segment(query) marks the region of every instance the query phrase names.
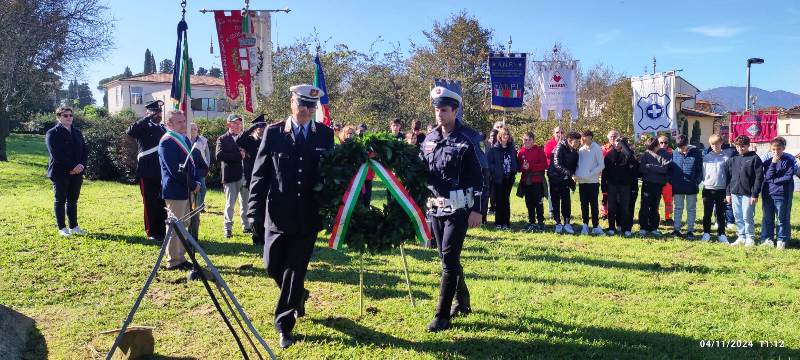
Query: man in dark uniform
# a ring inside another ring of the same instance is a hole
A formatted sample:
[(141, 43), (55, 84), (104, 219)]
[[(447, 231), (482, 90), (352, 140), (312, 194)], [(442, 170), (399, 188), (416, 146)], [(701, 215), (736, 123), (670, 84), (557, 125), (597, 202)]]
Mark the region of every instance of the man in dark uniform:
[[(311, 85), (298, 85), (290, 88), (292, 115), (285, 121), (268, 126), (262, 139), (254, 165), (251, 182), (250, 203), (266, 199), (264, 239), (264, 261), (269, 276), (273, 278), (281, 291), (275, 308), (275, 327), (279, 334), (281, 348), (289, 347), (293, 341), (291, 334), (297, 317), (305, 316), (305, 301), (310, 294), (304, 287), (304, 279), (317, 235), (322, 228), (322, 221), (319, 211), (320, 204), (314, 199), (313, 188), (320, 182), (319, 163), (322, 154), (333, 149), (333, 131), (326, 126), (317, 126), (311, 119), (317, 106), (317, 101), (323, 95), (323, 91)], [(255, 216), (255, 209), (251, 209), (250, 217)]]
[(157, 100), (146, 104), (146, 116), (129, 126), (126, 133), (136, 140), (138, 145), (137, 164), (137, 174), (144, 207), (144, 218), (145, 230), (149, 240), (162, 241), (165, 235), (165, 229), (166, 213), (164, 200), (160, 198), (161, 186), (161, 174), (158, 155), (158, 148), (159, 142), (166, 130), (161, 122), (163, 101)]
[[(422, 156), (429, 169), (428, 186), (434, 196), (428, 200), (428, 216), (437, 245), (442, 266), (442, 273), (439, 299), (434, 319), (428, 326), (429, 331), (434, 332), (449, 329), (451, 317), (468, 314), (471, 310), (469, 304), (469, 297), (460, 260), (460, 255), (468, 227), (478, 227), (485, 212), (483, 199), (486, 189), (480, 158), (480, 149), (474, 138), (476, 133), (457, 121), (456, 116), (462, 99), (458, 94), (443, 87), (435, 87), (431, 92), (438, 127), (428, 133), (422, 146)], [(451, 305), (458, 289), (460, 293), (455, 304)]]
[[(252, 121), (253, 125), (239, 136), (236, 140), (236, 144), (241, 148), (245, 150), (245, 157), (242, 162), (246, 187), (249, 189), (251, 182), (252, 171), (264, 131), (267, 125), (263, 113)], [(256, 202), (250, 203), (248, 198), (248, 209), (256, 208), (252, 212), (256, 216), (252, 217), (248, 216), (251, 225), (252, 235), (252, 240), (254, 245), (264, 245), (264, 239), (263, 235), (265, 213), (264, 215), (265, 199), (259, 199)]]

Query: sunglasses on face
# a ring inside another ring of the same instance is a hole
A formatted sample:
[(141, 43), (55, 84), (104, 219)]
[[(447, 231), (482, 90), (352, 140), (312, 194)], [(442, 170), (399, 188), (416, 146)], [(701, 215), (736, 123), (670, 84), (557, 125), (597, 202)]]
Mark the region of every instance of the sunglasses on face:
[(313, 101), (309, 101), (297, 99), (297, 105), (301, 107), (305, 107), (309, 109), (315, 109), (317, 106), (317, 102)]
[(668, 142), (664, 141), (660, 141), (659, 144), (668, 144)]

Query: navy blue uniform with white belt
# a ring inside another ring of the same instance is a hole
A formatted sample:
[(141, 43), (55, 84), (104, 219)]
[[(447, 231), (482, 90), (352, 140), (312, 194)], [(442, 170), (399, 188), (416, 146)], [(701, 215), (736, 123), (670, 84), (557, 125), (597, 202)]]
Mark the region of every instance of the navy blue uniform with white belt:
[[(333, 149), (333, 131), (326, 126), (312, 122), (300, 127), (291, 117), (285, 121), (268, 126), (264, 133), (253, 168), (249, 203), (256, 203), (266, 199), (266, 214), (264, 222), (264, 261), (269, 276), (274, 279), (281, 291), (275, 310), (275, 326), (279, 333), (290, 333), (295, 325), (295, 314), (305, 297), (304, 280), (317, 235), (322, 228), (322, 221), (319, 211), (320, 205), (314, 196), (313, 189), (320, 181), (319, 162), (322, 154)], [(250, 208), (248, 216), (254, 216), (261, 210)]]
[(480, 148), (473, 138), (474, 131), (457, 122), (452, 131), (444, 137), (440, 126), (428, 133), (422, 146), (422, 156), (429, 169), (428, 187), (436, 198), (451, 198), (451, 193), (460, 191), (473, 197), (472, 205), (450, 210), (445, 207), (432, 207), (427, 211), (437, 245), (442, 267), (442, 275), (439, 304), (436, 311), (436, 317), (449, 319), (452, 312), (450, 306), (455, 295), (457, 299), (452, 310), (460, 306), (468, 307), (469, 297), (460, 260), (460, 256), (467, 230), (469, 213), (474, 212), (481, 214), (485, 212), (483, 198), (487, 192), (480, 160)]
[(136, 140), (138, 148), (137, 159), (137, 174), (144, 207), (144, 217), (145, 231), (148, 237), (163, 239), (165, 234), (166, 208), (164, 200), (160, 197), (161, 189), (161, 172), (157, 150), (160, 141), (166, 130), (163, 124), (153, 122), (148, 116), (130, 125), (126, 133)]

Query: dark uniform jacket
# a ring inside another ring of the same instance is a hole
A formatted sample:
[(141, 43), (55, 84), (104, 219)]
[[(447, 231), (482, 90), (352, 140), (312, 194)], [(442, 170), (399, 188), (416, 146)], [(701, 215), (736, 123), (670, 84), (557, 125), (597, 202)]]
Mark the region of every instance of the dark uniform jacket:
[[(161, 137), (165, 134), (166, 130), (162, 124), (157, 124), (152, 122), (148, 116), (128, 126), (127, 134), (137, 140), (138, 150), (137, 155), (142, 153), (150, 149), (156, 148), (159, 144)], [(161, 174), (157, 151), (142, 157), (138, 157), (137, 175), (141, 177), (149, 177), (160, 178)]]
[(480, 158), (481, 154), (479, 146), (470, 135), (474, 135), (474, 131), (458, 123), (445, 139), (439, 127), (428, 133), (422, 147), (422, 158), (428, 166), (429, 173), (428, 178), (428, 187), (434, 196), (448, 198), (451, 190), (466, 190), (471, 187), (476, 194), (474, 204), (470, 210), (484, 214), (482, 197), (487, 196), (487, 184), (484, 178)]
[[(192, 159), (186, 162), (188, 153), (192, 146), (189, 138), (181, 134), (172, 132), (174, 136), (164, 135), (161, 140), (158, 147), (158, 156), (162, 181), (161, 180), (162, 187), (161, 198), (173, 200), (188, 200), (190, 192), (200, 185), (200, 173), (206, 166), (199, 151), (192, 151)], [(183, 140), (183, 144), (180, 144), (178, 139)], [(182, 165), (186, 163), (185, 167)]]
[(243, 175), (243, 170), (242, 157), (239, 148), (236, 143), (236, 138), (230, 132), (226, 132), (217, 139), (215, 154), (216, 159), (221, 163), (222, 181), (224, 183), (229, 183), (241, 180)]
[(253, 138), (252, 134), (257, 128), (266, 126), (266, 123), (261, 122), (253, 125), (236, 139), (236, 143), (240, 148), (244, 149), (246, 154), (244, 159), (242, 161), (243, 170), (246, 186), (249, 187), (251, 181), (252, 171), (260, 144), (262, 140)]
[[(333, 132), (329, 127), (311, 122), (303, 146), (297, 146), (291, 118), (285, 121), (268, 126), (264, 133), (254, 165), (251, 182), (249, 203), (256, 203), (261, 199), (266, 199), (265, 230), (275, 232), (300, 234), (317, 233), (323, 228), (319, 211), (319, 205), (313, 193), (314, 187), (320, 182), (319, 163), (322, 154), (333, 149)], [(258, 213), (258, 209), (250, 208), (247, 216), (254, 217)]]
[(81, 132), (74, 125), (68, 130), (62, 124), (58, 124), (46, 132), (45, 141), (49, 154), (49, 158), (47, 172), (47, 176), (51, 179), (59, 179), (67, 177), (72, 169), (79, 164), (86, 166), (88, 154), (84, 138)]

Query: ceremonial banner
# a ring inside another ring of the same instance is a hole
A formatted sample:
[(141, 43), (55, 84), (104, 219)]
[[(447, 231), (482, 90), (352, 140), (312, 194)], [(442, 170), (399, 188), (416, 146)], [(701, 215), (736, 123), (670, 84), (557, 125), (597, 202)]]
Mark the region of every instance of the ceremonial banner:
[(258, 85), (260, 94), (264, 96), (268, 96), (272, 94), (274, 90), (272, 62), (271, 23), (271, 17), (268, 11), (253, 12), (253, 33), (256, 39), (255, 46), (250, 49), (251, 63), (254, 64), (252, 71), (253, 75), (253, 85)]
[(188, 63), (189, 59), (188, 50), (188, 33), (187, 35), (188, 26), (185, 20), (181, 20), (178, 25), (177, 30), (177, 41), (173, 69), (170, 98), (175, 102), (175, 109), (183, 111), (187, 119), (187, 129), (191, 126), (192, 119), (191, 108), (191, 89), (189, 68)]
[(236, 100), (240, 94), (240, 86), (244, 86), (244, 102), (247, 112), (253, 112), (252, 95), (253, 97), (251, 80), (249, 47), (251, 46), (245, 39), (245, 35), (242, 31), (243, 20), (241, 12), (238, 10), (226, 11), (218, 10), (214, 12), (219, 42), (221, 62), (226, 91), (226, 96), (231, 100)]
[(439, 79), (434, 79), (434, 87), (441, 86), (458, 94), (462, 97), (462, 103), (458, 110), (457, 119), (463, 120), (463, 96), (462, 91), (461, 82), (457, 80)]
[(751, 143), (762, 143), (769, 142), (777, 136), (777, 124), (778, 112), (773, 111), (766, 113), (760, 111), (754, 114), (750, 112), (746, 112), (738, 115), (735, 111), (730, 113), (730, 136), (729, 138), (731, 143), (740, 135), (744, 135), (750, 138)]
[(511, 54), (507, 56), (503, 53), (489, 53), (489, 66), (491, 86), (491, 109), (507, 111), (521, 111), (523, 106), (523, 100), (525, 84), (525, 77), (527, 65), (527, 58), (525, 53), (519, 54)]
[(630, 78), (633, 92), (632, 102), (633, 106), (633, 129), (637, 139), (644, 133), (654, 133), (662, 131), (668, 131), (673, 135), (677, 135), (676, 107), (675, 98), (675, 72), (669, 72)]
[(539, 82), (541, 95), (540, 100), (540, 117), (547, 120), (549, 111), (554, 111), (555, 118), (560, 121), (563, 117), (563, 111), (569, 111), (571, 120), (577, 119), (578, 115), (577, 104), (577, 62), (542, 62), (538, 63)]
[(329, 105), (329, 98), (326, 84), (323, 69), (318, 55), (316, 55), (314, 60), (315, 66), (315, 72), (313, 84), (316, 87), (322, 90), (323, 96), (319, 99), (314, 121), (318, 122), (330, 127), (332, 123)]

